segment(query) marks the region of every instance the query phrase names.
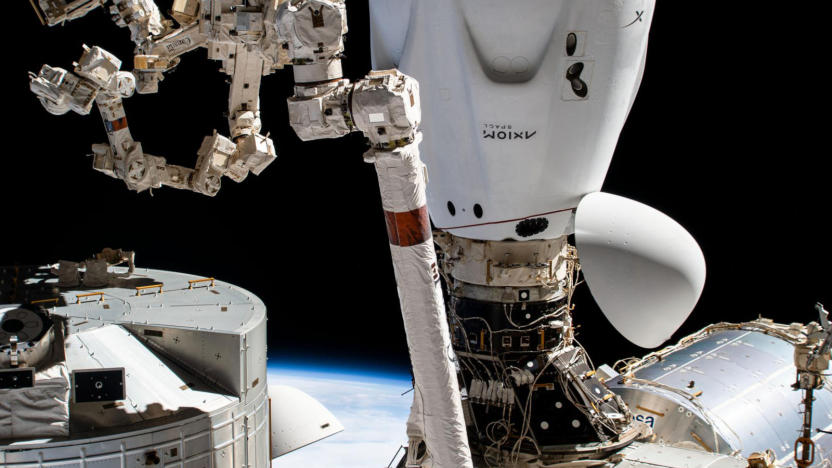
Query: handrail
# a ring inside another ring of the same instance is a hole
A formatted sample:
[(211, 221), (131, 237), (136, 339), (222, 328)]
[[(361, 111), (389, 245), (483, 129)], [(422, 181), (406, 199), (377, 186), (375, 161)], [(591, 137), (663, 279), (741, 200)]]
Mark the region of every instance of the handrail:
[(59, 296), (54, 298), (41, 299), (39, 300), (31, 301), (30, 304), (38, 304), (50, 302), (58, 303), (60, 300)]
[(135, 296), (141, 296), (143, 291), (150, 289), (154, 289), (157, 288), (159, 289), (158, 293), (161, 294), (163, 293), (163, 283), (157, 283), (159, 284), (155, 284), (144, 286), (135, 287), (136, 292)]
[(406, 453), (407, 446), (404, 445), (400, 445), (398, 450), (396, 452), (391, 460), (388, 464), (386, 468), (394, 468), (393, 465), (396, 461), (400, 453), (403, 449)]
[(100, 296), (99, 301), (100, 302), (104, 302), (104, 292), (93, 292), (91, 293), (77, 294), (76, 297), (76, 304), (81, 304), (81, 298), (91, 297), (96, 295)]
[(189, 289), (194, 289), (194, 285), (198, 283), (206, 282), (210, 281), (210, 283), (209, 287), (214, 287), (215, 285), (215, 278), (211, 277), (207, 277), (207, 278), (198, 279), (194, 280), (188, 280), (189, 286), (188, 290)]

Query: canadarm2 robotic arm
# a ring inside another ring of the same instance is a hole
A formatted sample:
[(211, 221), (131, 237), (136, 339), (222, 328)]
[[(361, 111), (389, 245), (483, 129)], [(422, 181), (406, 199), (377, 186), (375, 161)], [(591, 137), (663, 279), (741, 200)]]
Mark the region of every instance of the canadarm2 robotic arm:
[[(178, 0), (171, 11), (180, 26), (173, 29), (170, 20), (160, 20), (158, 9), (151, 0), (118, 0), (111, 8), (116, 23), (130, 28), (137, 50), (132, 73), (118, 71), (122, 64), (115, 56), (97, 47), (86, 50), (74, 73), (45, 65), (38, 75), (31, 74), (31, 89), (50, 113), (59, 115), (72, 110), (84, 116), (96, 102), (107, 129), (109, 144), (93, 145), (94, 168), (111, 176), (122, 179), (131, 190), (141, 191), (165, 185), (213, 196), (218, 192), (224, 175), (240, 183), (251, 172), (258, 174), (277, 157), (272, 140), (260, 134), (259, 91), (261, 77), (271, 72), (275, 62), (262, 49), (250, 45), (266, 37), (262, 27), (264, 18), (275, 11), (263, 5), (244, 12), (231, 1), (203, 3), (192, 0)], [(208, 47), (210, 59), (222, 60), (224, 72), (232, 76), (229, 98), (229, 138), (216, 133), (204, 139), (194, 169), (170, 165), (162, 158), (144, 154), (140, 143), (134, 141), (128, 129), (122, 101), (136, 90), (140, 93), (155, 93), (164, 73), (179, 64), (179, 56), (199, 47)], [(79, 17), (105, 2), (100, 1), (68, 2), (61, 0), (40, 0), (36, 10), (50, 25)], [(239, 22), (244, 17), (252, 26), (247, 28)]]
[(164, 158), (144, 154), (140, 143), (134, 140), (129, 129), (123, 105), (123, 99), (132, 95), (135, 89), (135, 78), (131, 73), (120, 71), (121, 62), (113, 55), (98, 47), (89, 48), (85, 46), (83, 54), (72, 73), (63, 69), (44, 65), (38, 75), (31, 74), (30, 90), (37, 95), (42, 105), (52, 114), (61, 115), (71, 110), (82, 115), (88, 114), (94, 102), (97, 106), (107, 131), (109, 144), (93, 144), (94, 168), (113, 177), (122, 179), (131, 190), (141, 191), (166, 185), (178, 188), (188, 188), (194, 169), (166, 164)]
[(414, 375), (414, 401), (407, 427), (409, 442), (407, 466), (430, 466), (436, 468), (466, 468), (472, 465), (460, 399), (455, 363), (449, 358), (450, 341), (426, 201), (427, 172), (419, 156), (421, 110), (418, 82), (396, 70), (372, 71), (356, 84), (342, 78), (340, 61), (346, 24), (343, 0), (302, 0), (285, 3), (278, 9), (276, 27), (278, 42), (292, 64), (296, 83), (294, 96), (288, 99), (290, 124), (302, 140), (340, 137), (352, 131), (361, 131), (372, 145), (363, 157), (376, 168), (407, 339)]
[(131, 73), (120, 71), (121, 62), (113, 55), (98, 47), (89, 48), (85, 46), (83, 54), (72, 73), (63, 69), (44, 65), (38, 75), (31, 74), (30, 88), (38, 97), (42, 105), (52, 114), (61, 115), (71, 110), (82, 115), (88, 114), (94, 102), (98, 106), (108, 134), (109, 144), (93, 145), (94, 168), (113, 177), (123, 179), (130, 189), (138, 191), (158, 187), (163, 184), (183, 188), (192, 170), (177, 166), (165, 165), (165, 159), (143, 154), (140, 143), (134, 141), (128, 127), (122, 101), (133, 94), (135, 87), (135, 78)]

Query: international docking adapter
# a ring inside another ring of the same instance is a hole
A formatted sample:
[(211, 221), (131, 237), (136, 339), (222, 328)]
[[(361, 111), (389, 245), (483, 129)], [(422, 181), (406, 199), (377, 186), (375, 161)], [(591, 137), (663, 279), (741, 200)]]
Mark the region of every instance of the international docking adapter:
[[(250, 292), (217, 279), (134, 267), (132, 253), (109, 250), (80, 264), (66, 260), (50, 266), (0, 267), (0, 466), (17, 468), (161, 467), (200, 468), (266, 468), (273, 458), (343, 430), (336, 418), (317, 401), (295, 388), (267, 384), (266, 306)], [(125, 260), (130, 266), (112, 266)]]

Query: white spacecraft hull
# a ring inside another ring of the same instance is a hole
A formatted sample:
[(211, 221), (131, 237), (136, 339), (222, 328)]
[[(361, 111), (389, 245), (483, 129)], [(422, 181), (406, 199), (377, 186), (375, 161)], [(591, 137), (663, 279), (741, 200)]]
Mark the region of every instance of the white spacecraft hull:
[[(281, 387), (269, 388), (267, 381), (266, 306), (250, 292), (214, 279), (144, 268), (129, 274), (126, 268), (111, 267), (108, 274), (104, 263), (104, 284), (94, 288), (83, 284), (61, 287), (48, 268), (2, 270), (15, 280), (3, 284), (27, 284), (11, 292), (20, 302), (0, 306), (0, 347), (22, 365), (0, 369), (4, 378), (31, 368), (35, 378), (31, 384), (16, 385), (8, 377), (0, 391), (0, 466), (23, 468), (59, 467), (64, 468), (159, 466), (189, 468), (228, 467), (269, 467), (272, 458), (343, 430), (336, 418), (314, 399), (297, 390)], [(33, 346), (16, 349), (8, 344), (21, 338)], [(35, 335), (40, 328), (49, 328), (43, 339)], [(91, 279), (93, 267), (90, 261), (85, 276)]]

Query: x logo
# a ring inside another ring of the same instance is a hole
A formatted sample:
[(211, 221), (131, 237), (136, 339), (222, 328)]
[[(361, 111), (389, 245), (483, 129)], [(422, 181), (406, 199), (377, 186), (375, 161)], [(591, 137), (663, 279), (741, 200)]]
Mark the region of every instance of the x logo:
[(636, 18), (630, 23), (624, 26), (624, 28), (628, 27), (636, 23), (637, 22), (641, 22), (643, 21), (642, 17), (645, 11), (646, 10), (642, 10), (640, 11), (636, 10)]

